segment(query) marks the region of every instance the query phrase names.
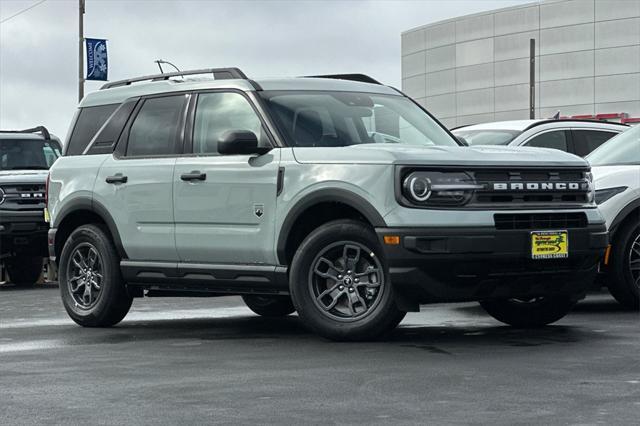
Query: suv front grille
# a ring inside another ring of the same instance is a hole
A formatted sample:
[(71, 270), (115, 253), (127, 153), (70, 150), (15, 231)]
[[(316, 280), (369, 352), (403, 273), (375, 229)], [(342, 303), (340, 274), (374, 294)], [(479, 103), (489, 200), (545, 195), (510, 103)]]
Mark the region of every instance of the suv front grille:
[(5, 184), (0, 187), (3, 190), (0, 193), (0, 208), (7, 209), (22, 210), (44, 208), (45, 190), (45, 184)]
[(494, 214), (495, 227), (499, 230), (522, 230), (529, 229), (533, 230), (554, 229), (564, 229), (587, 228), (588, 221), (585, 213), (550, 213), (546, 214), (528, 213), (516, 214)]
[(581, 206), (591, 203), (590, 199), (591, 185), (587, 177), (587, 170), (524, 170), (480, 170), (471, 172), (476, 183), (482, 185), (483, 189), (477, 190), (470, 201), (471, 206), (480, 207), (515, 208), (519, 206), (524, 208), (533, 207), (570, 207)]

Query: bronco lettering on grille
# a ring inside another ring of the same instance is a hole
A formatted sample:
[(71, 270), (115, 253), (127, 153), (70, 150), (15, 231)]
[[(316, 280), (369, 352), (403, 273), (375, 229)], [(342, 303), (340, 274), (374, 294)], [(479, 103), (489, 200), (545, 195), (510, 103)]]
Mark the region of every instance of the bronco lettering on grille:
[(577, 191), (583, 189), (586, 184), (575, 182), (515, 182), (511, 183), (493, 183), (493, 190), (498, 191), (567, 191), (565, 190)]

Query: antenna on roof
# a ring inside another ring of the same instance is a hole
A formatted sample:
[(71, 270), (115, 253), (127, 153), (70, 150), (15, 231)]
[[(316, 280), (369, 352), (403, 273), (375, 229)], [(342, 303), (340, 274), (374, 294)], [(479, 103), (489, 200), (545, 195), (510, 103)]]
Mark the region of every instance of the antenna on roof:
[(560, 111), (558, 110), (551, 119), (558, 120), (560, 119)]
[(154, 61), (158, 66), (161, 74), (164, 74), (161, 64), (166, 64), (171, 66), (176, 69), (177, 72), (181, 72), (179, 68), (172, 63), (168, 61), (166, 61), (162, 59), (158, 59)]

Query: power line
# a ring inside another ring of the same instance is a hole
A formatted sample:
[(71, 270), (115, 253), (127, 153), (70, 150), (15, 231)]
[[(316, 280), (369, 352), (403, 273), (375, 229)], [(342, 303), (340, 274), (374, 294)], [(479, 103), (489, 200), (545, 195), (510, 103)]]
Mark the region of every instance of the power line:
[(41, 0), (36, 3), (12, 15), (6, 18), (1, 20), (0, 23), (4, 23), (30, 10), (43, 3), (48, 0)]

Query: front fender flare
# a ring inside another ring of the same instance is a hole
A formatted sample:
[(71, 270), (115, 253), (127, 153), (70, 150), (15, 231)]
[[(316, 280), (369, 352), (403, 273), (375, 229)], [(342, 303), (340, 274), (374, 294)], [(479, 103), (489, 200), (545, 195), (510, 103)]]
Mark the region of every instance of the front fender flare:
[(277, 241), (277, 256), (280, 264), (284, 264), (286, 257), (285, 249), (288, 236), (293, 226), (302, 213), (312, 206), (324, 202), (335, 202), (344, 204), (358, 211), (364, 217), (375, 227), (385, 227), (386, 223), (383, 218), (373, 205), (364, 198), (349, 190), (338, 188), (323, 188), (306, 195), (297, 202), (289, 211), (279, 231)]

